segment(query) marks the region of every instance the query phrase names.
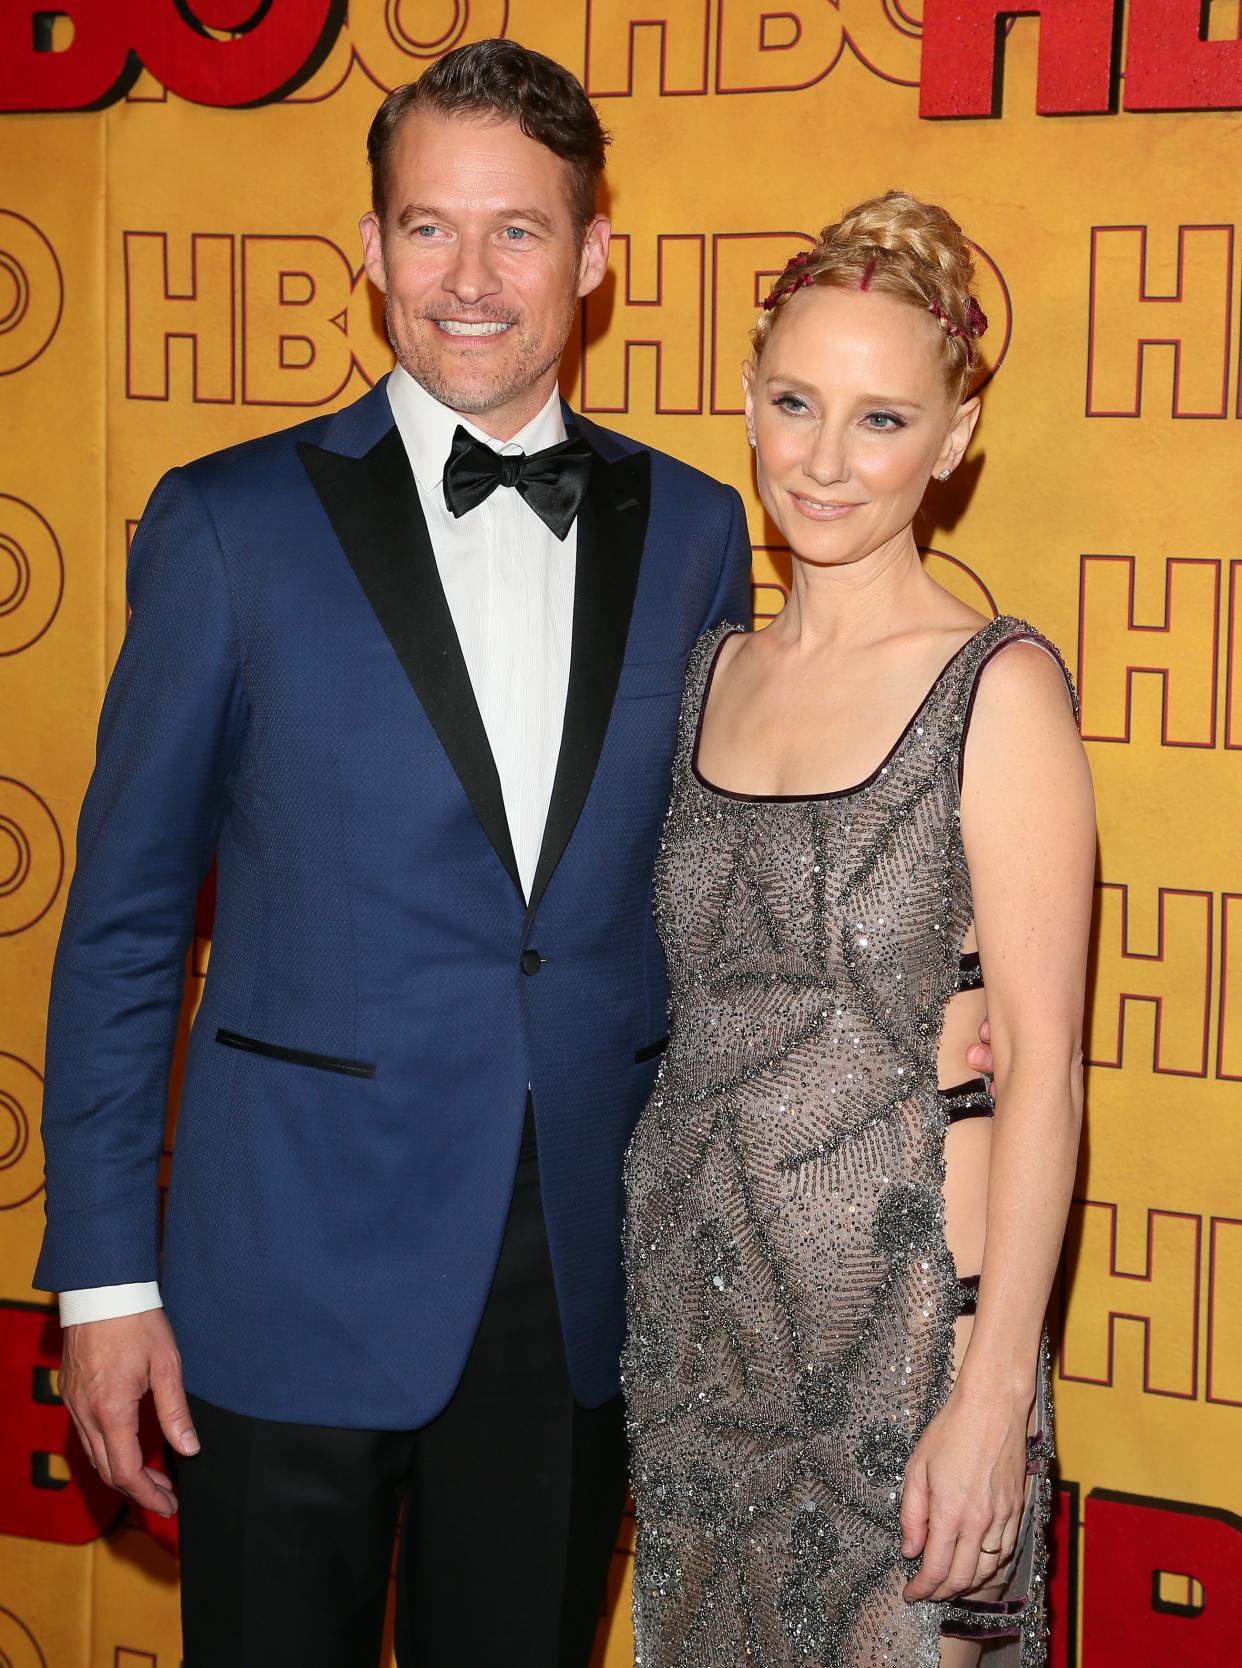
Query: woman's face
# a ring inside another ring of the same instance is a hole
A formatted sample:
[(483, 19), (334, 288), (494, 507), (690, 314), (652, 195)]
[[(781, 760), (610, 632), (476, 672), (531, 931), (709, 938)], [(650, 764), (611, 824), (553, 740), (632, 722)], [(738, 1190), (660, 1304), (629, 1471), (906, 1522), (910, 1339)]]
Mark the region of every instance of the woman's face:
[(978, 416), (977, 398), (958, 405), (947, 388), (942, 330), (932, 315), (899, 298), (882, 293), (807, 286), (784, 304), (759, 358), (744, 365), (747, 422), (756, 440), (758, 486), (764, 506), (797, 555), (812, 563), (837, 566), (855, 563), (907, 532), (932, 474), (959, 462)]

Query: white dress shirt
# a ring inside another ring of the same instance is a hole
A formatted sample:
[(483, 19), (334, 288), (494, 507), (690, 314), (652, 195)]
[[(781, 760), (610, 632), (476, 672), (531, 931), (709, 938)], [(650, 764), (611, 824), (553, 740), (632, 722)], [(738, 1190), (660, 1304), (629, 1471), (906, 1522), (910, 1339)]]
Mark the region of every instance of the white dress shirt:
[(415, 477), (439, 572), (498, 773), (518, 871), (528, 896), (537, 866), (561, 742), (570, 663), (577, 531), (575, 523), (562, 544), (513, 488), (499, 487), (480, 505), (457, 520), (445, 508), (441, 481), (457, 426), (502, 454), (535, 453), (566, 439), (559, 398), (555, 388), (543, 408), (509, 441), (501, 444), (438, 402), (399, 366), (388, 379), (389, 400)]
[[(502, 454), (536, 453), (567, 438), (556, 388), (544, 406), (510, 441), (500, 443), (437, 401), (399, 366), (390, 374), (386, 392), (409, 459), (443, 587), (498, 773), (518, 871), (528, 897), (537, 866), (561, 742), (570, 665), (576, 553), (576, 523), (562, 543), (513, 488), (498, 486), (482, 504), (456, 519), (446, 509), (442, 487), (443, 473), (458, 424), (476, 439)], [(162, 1306), (157, 1281), (63, 1291), (59, 1299), (62, 1326), (134, 1314)]]

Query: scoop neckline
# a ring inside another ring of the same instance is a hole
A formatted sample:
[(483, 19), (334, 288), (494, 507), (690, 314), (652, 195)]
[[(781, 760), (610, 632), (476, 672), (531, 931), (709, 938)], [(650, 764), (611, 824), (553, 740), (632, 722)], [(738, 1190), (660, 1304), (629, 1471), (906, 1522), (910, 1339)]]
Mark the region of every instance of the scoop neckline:
[(690, 759), (691, 772), (701, 787), (716, 797), (744, 803), (815, 803), (850, 797), (873, 785), (891, 763), (924, 712), (945, 677), (968, 648), (994, 627), (1003, 616), (998, 615), (967, 638), (942, 666), (900, 734), (877, 765), (865, 778), (846, 788), (799, 794), (754, 794), (725, 788), (711, 781), (702, 774), (698, 761), (702, 729), (720, 654), (726, 641), (732, 636), (747, 634), (745, 626), (727, 626), (713, 651), (700, 700)]

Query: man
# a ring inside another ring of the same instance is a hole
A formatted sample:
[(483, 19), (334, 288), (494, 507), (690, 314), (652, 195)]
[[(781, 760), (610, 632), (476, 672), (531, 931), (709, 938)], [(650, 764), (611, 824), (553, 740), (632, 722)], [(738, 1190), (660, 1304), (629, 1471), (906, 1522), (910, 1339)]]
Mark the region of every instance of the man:
[[(402, 1661), (422, 1668), (586, 1665), (623, 1502), (621, 1156), (658, 1066), (667, 994), (649, 898), (686, 658), (696, 637), (721, 619), (749, 617), (749, 542), (737, 494), (680, 464), (574, 417), (557, 399), (557, 371), (578, 301), (604, 278), (610, 227), (594, 208), (606, 137), (570, 73), (510, 42), (460, 48), (383, 103), (369, 136), (375, 206), (360, 223), (368, 274), (381, 290), (399, 369), (350, 408), (175, 470), (159, 484), (132, 544), (129, 633), (107, 696), (53, 984), (45, 1109), (49, 1220), (36, 1283), (63, 1294), (65, 1400), (99, 1472), (143, 1507), (174, 1510), (172, 1481), (140, 1463), (137, 1406), (148, 1388), (179, 1465), (186, 1668), (375, 1668), (397, 1515), (404, 1505), (397, 1642)], [(211, 967), (188, 1055), (160, 1272), (156, 1172), (193, 900), (214, 852), (219, 859)]]

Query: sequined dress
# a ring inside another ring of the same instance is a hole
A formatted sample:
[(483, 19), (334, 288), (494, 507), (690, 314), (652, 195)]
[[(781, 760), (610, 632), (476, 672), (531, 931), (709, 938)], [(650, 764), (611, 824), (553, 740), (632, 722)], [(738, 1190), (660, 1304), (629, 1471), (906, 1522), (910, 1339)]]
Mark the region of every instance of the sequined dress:
[(945, 1236), (943, 1196), (946, 1099), (937, 1086), (937, 1044), (973, 905), (958, 820), (960, 762), (978, 675), (991, 655), (1015, 637), (1047, 643), (1025, 624), (1002, 616), (970, 639), (948, 663), (884, 764), (856, 788), (814, 796), (752, 798), (712, 788), (696, 771), (701, 711), (727, 625), (700, 639), (690, 663), (655, 888), (656, 915), (670, 970), (670, 1037), (659, 1075), (626, 1157), (628, 1326), (623, 1366), (638, 1524), (634, 1611), (638, 1668), (771, 1668), (812, 1663), (834, 1668), (934, 1668), (943, 1631), (998, 1640), (987, 1662), (1032, 1668), (1045, 1661), (1044, 1552), (1052, 1445), (1046, 1344), (1042, 1353), (1023, 1534), (1005, 1591), (985, 1606), (902, 1601), (901, 1590), (917, 1566), (900, 1557), (899, 1495), (905, 1461), (951, 1387), (954, 1322), (966, 1304)]

